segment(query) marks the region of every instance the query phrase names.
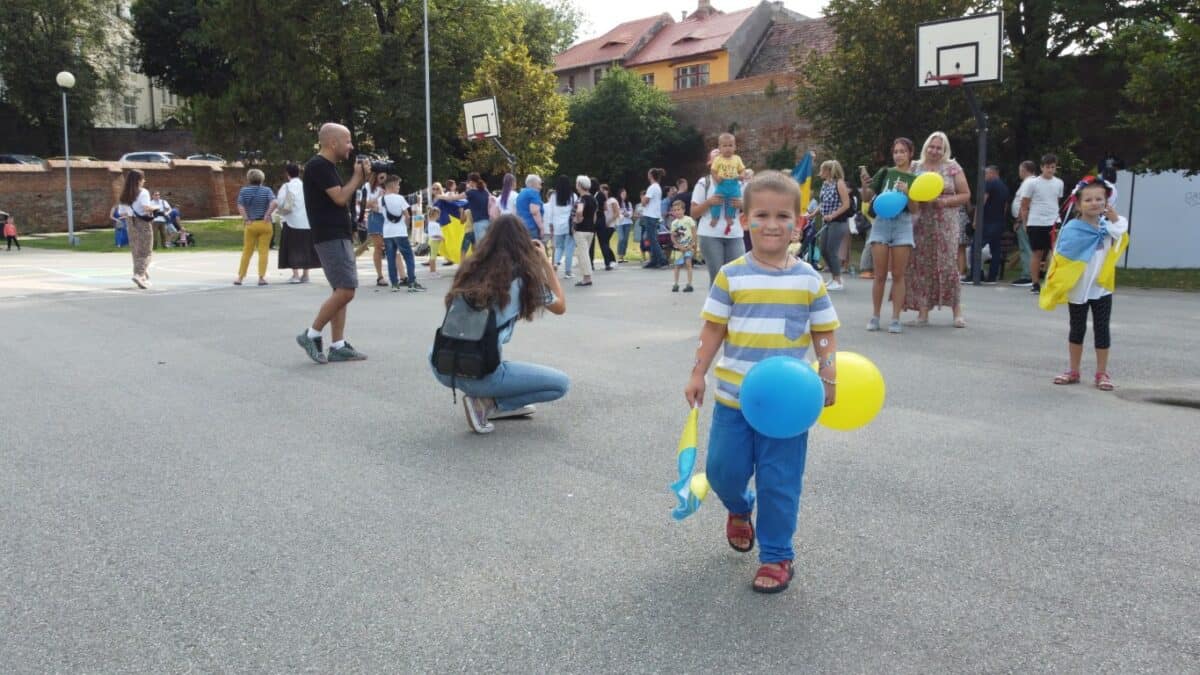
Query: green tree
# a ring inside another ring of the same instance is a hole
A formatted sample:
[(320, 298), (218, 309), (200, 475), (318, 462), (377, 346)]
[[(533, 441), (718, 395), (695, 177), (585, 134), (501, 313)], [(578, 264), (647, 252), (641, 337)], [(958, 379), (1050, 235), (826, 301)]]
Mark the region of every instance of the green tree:
[(578, 26), (583, 20), (582, 14), (576, 5), (568, 0), (509, 0), (506, 4), (510, 14), (520, 19), (520, 42), (526, 46), (533, 61), (544, 66), (553, 66), (554, 56), (568, 47), (575, 41)]
[(663, 165), (666, 159), (676, 156), (691, 156), (699, 153), (698, 136), (693, 130), (681, 128), (672, 115), (673, 105), (667, 94), (647, 85), (633, 72), (614, 66), (594, 89), (571, 96), (568, 117), (571, 127), (565, 139), (557, 146), (556, 159), (560, 173), (593, 175), (630, 189), (646, 183), (645, 174), (650, 167)]
[(1138, 167), (1154, 171), (1185, 170), (1191, 173), (1200, 172), (1200, 128), (1196, 123), (1200, 116), (1200, 35), (1196, 12), (1178, 14), (1166, 20), (1148, 20), (1136, 26), (1120, 38), (1118, 50), (1125, 58), (1130, 71), (1130, 77), (1122, 92), (1131, 104), (1120, 114), (1119, 127), (1124, 133), (1132, 133), (1145, 139), (1146, 151)]
[[(567, 133), (567, 103), (556, 91), (556, 78), (553, 73), (535, 64), (523, 45), (511, 42), (502, 53), (483, 56), (472, 80), (462, 91), (463, 100), (495, 96), (501, 117), (501, 127), (504, 145), (519, 159), (519, 173), (545, 174), (553, 170), (554, 149)], [(473, 143), (467, 157), (466, 168), (493, 174), (501, 174), (509, 170), (507, 162), (492, 142)]]
[(69, 70), (76, 78), (76, 86), (69, 92), (70, 104), (69, 124), (73, 136), (92, 126), (96, 108), (103, 92), (122, 92), (122, 84), (115, 53), (124, 29), (119, 13), (119, 3), (114, 0), (3, 0), (0, 4), (0, 77), (4, 84), (0, 102), (19, 125), (36, 135), (36, 140), (27, 138), (31, 150), (61, 153), (63, 124), (60, 90), (55, 81), (56, 73)]
[(219, 41), (205, 30), (204, 19), (207, 12), (220, 7), (220, 3), (213, 0), (137, 0), (130, 6), (137, 47), (136, 55), (145, 74), (177, 95), (191, 97), (199, 95), (218, 96), (227, 90), (233, 76), (230, 58)]

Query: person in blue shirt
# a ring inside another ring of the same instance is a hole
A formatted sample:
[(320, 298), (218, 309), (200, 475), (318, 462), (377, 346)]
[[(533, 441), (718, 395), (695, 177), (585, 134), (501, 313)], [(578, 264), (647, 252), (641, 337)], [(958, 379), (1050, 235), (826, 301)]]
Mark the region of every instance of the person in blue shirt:
[(516, 199), (516, 213), (524, 223), (532, 239), (542, 241), (547, 232), (542, 220), (543, 204), (541, 196), (542, 179), (533, 173), (526, 177), (525, 183), (526, 187), (520, 191)]
[(563, 397), (569, 388), (569, 376), (545, 365), (503, 360), (503, 346), (511, 339), (516, 322), (521, 319), (531, 321), (541, 308), (561, 316), (566, 310), (565, 295), (540, 239), (530, 240), (526, 225), (513, 215), (503, 214), (490, 223), (486, 236), (473, 255), (464, 261), (445, 298), (447, 310), (460, 295), (475, 309), (489, 307), (495, 312), (501, 361), (496, 370), (476, 380), (439, 374), (431, 362), (430, 366), (436, 379), (445, 386), (462, 391), (467, 421), (472, 431), (485, 435), (495, 430), (490, 420), (529, 416), (535, 412), (534, 403), (553, 401)]

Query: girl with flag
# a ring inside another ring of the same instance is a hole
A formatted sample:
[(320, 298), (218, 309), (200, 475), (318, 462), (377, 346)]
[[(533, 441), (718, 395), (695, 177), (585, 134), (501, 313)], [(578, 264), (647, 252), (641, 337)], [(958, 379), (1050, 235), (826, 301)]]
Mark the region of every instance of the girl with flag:
[(1109, 329), (1116, 264), (1128, 243), (1128, 221), (1107, 201), (1112, 189), (1103, 181), (1090, 176), (1078, 184), (1073, 195), (1078, 207), (1079, 217), (1071, 219), (1061, 228), (1045, 283), (1038, 298), (1041, 309), (1050, 310), (1063, 303), (1068, 303), (1070, 322), (1068, 345), (1070, 369), (1054, 378), (1054, 383), (1061, 386), (1080, 382), (1079, 371), (1087, 325), (1087, 314), (1091, 309), (1097, 365), (1094, 383), (1099, 390), (1112, 391), (1114, 386), (1107, 371), (1109, 351), (1111, 343)]

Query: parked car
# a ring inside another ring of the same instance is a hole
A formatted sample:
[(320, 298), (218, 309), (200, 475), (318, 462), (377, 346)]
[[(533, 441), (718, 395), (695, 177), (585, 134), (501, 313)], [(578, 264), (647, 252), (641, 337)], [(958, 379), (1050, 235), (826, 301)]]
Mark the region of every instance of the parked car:
[[(85, 162), (100, 161), (96, 157), (90, 156), (79, 156), (73, 155), (69, 158), (72, 162), (77, 161)], [(66, 161), (66, 156), (54, 156), (47, 158), (48, 160), (59, 161)]]
[(44, 164), (45, 160), (35, 155), (23, 154), (0, 154), (0, 164), (26, 164), (31, 165), (40, 164)]
[(127, 153), (120, 158), (119, 162), (138, 162), (169, 163), (179, 157), (172, 152), (145, 151), (139, 152)]
[(189, 155), (186, 159), (191, 160), (195, 160), (219, 162), (223, 162), (225, 161), (223, 157), (219, 155), (210, 153)]

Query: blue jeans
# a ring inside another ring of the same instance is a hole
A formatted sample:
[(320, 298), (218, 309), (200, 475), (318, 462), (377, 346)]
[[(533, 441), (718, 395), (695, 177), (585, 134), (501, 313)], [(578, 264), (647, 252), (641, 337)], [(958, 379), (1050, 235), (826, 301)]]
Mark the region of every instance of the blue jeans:
[(616, 232), (618, 240), (617, 249), (618, 247), (618, 258), (624, 259), (628, 246), (630, 233), (632, 229), (632, 223), (623, 223), (616, 226)]
[(465, 231), (461, 246), (461, 254), (464, 258), (467, 252), (476, 242), (474, 230)]
[(797, 525), (807, 447), (807, 432), (791, 439), (774, 439), (761, 435), (750, 426), (741, 411), (718, 402), (715, 406), (710, 431), (706, 469), (708, 482), (730, 513), (747, 514), (754, 511), (756, 496), (748, 487), (750, 477), (754, 477), (757, 494), (758, 511), (755, 523), (756, 537), (759, 544), (759, 558), (763, 564), (795, 559), (792, 541)]
[[(476, 380), (458, 378), (453, 381), (453, 386), (468, 396), (480, 398), (494, 398), (500, 411), (509, 411), (531, 404), (556, 400), (565, 396), (569, 388), (570, 380), (566, 374), (550, 367), (515, 361), (503, 361), (495, 371), (484, 378)], [(452, 386), (451, 377), (434, 372), (436, 379), (447, 387)]]
[(565, 274), (570, 274), (575, 246), (573, 235), (569, 234), (555, 234), (553, 241), (554, 250), (553, 255), (553, 261), (555, 265), (559, 264), (563, 256), (565, 256), (565, 266), (564, 270)]
[(641, 243), (641, 247), (644, 252), (648, 251), (650, 255), (648, 266), (666, 266), (667, 260), (658, 242), (658, 227), (660, 219), (643, 216), (639, 220)]
[(723, 179), (717, 184), (714, 194), (723, 198), (723, 204), (710, 207), (710, 215), (714, 220), (719, 219), (723, 209), (728, 219), (733, 219), (736, 215), (736, 209), (733, 208), (730, 202), (731, 199), (742, 197), (741, 183), (736, 179)]
[(413, 251), (408, 237), (391, 237), (385, 239), (385, 255), (387, 262), (388, 273), (391, 284), (395, 285), (399, 283), (398, 269), (396, 263), (396, 256), (397, 252), (403, 255), (407, 272), (408, 285), (412, 286), (415, 282), (415, 274), (416, 266)]
[(481, 220), (473, 221), (473, 226), (474, 244), (477, 248), (482, 242), (490, 223), (490, 219), (485, 219)]

